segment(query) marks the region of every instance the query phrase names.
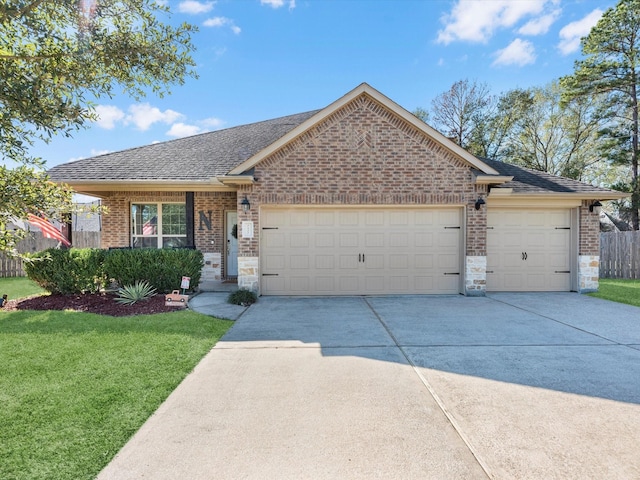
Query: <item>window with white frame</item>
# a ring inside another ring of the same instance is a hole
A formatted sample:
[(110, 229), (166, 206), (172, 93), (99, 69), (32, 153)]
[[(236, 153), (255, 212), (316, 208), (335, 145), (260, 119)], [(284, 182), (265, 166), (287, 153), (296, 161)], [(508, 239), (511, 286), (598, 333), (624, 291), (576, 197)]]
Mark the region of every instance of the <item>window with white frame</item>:
[(187, 243), (186, 208), (184, 203), (133, 203), (131, 207), (132, 225), (132, 247), (137, 248), (147, 247), (156, 248), (167, 248), (184, 247)]

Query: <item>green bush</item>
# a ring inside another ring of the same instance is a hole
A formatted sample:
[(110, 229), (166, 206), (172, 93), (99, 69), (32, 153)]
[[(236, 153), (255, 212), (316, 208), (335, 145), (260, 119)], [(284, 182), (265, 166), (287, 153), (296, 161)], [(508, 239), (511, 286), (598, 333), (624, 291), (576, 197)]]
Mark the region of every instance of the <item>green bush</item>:
[(24, 263), (25, 271), (28, 277), (42, 288), (52, 293), (70, 294), (75, 293), (96, 293), (105, 287), (107, 279), (103, 266), (106, 251), (99, 249), (76, 249), (72, 248), (63, 250), (59, 249), (50, 249), (31, 254), (24, 254), (27, 259)]
[(190, 277), (190, 289), (196, 289), (200, 282), (201, 270), (204, 264), (202, 252), (196, 250), (182, 249), (126, 249), (122, 250), (78, 249), (50, 249), (37, 253), (26, 255), (25, 270), (29, 278), (43, 288), (53, 293), (71, 294), (76, 293), (95, 293), (106, 287), (111, 280), (116, 282), (118, 286), (133, 285), (137, 282), (146, 281), (159, 292), (169, 292), (180, 287), (182, 275)]
[(253, 292), (249, 290), (245, 289), (241, 289), (231, 293), (228, 297), (228, 303), (245, 306), (249, 306), (257, 301), (257, 295)]
[(191, 277), (190, 288), (195, 289), (200, 284), (201, 271), (204, 264), (202, 252), (196, 250), (184, 249), (161, 249), (145, 248), (137, 249), (109, 250), (107, 254), (104, 267), (107, 277), (116, 282), (119, 286), (132, 285), (139, 281), (146, 281), (160, 292), (169, 292), (180, 287), (182, 275)]

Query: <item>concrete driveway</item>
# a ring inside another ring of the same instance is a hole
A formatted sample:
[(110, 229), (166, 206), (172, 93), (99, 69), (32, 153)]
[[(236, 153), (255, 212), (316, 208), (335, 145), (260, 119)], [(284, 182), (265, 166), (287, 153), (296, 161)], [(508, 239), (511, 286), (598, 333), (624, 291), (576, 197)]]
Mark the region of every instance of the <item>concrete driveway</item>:
[(99, 479), (367, 479), (374, 478), (431, 479), (569, 479), (640, 479), (640, 309), (575, 294), (501, 294), (480, 298), (432, 296), (316, 298), (265, 297), (252, 306), (103, 471)]

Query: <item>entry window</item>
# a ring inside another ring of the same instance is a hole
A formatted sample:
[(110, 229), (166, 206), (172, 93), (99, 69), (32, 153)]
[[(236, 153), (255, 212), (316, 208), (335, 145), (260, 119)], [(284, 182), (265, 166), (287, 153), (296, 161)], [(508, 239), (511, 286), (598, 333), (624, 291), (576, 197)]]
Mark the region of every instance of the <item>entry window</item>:
[(186, 209), (185, 204), (171, 203), (134, 203), (131, 208), (132, 222), (132, 247), (137, 248), (149, 247), (154, 248), (173, 248), (186, 246)]

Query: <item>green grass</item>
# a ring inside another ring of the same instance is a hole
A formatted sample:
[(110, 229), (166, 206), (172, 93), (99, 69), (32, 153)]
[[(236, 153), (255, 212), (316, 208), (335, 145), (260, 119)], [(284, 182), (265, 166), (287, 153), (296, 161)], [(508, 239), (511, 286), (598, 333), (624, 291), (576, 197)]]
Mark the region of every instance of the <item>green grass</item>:
[(163, 314), (120, 318), (68, 311), (14, 311), (0, 313), (0, 457), (0, 476), (3, 480), (50, 479), (92, 479), (102, 469), (233, 323), (187, 311)]
[(40, 288), (37, 284), (25, 277), (13, 277), (9, 278), (0, 278), (0, 297), (5, 294), (7, 294), (9, 300), (12, 300), (27, 297), (33, 295), (47, 293), (44, 289)]
[(636, 306), (640, 306), (640, 280), (605, 279), (600, 279), (599, 284), (599, 291), (588, 295), (595, 297)]

